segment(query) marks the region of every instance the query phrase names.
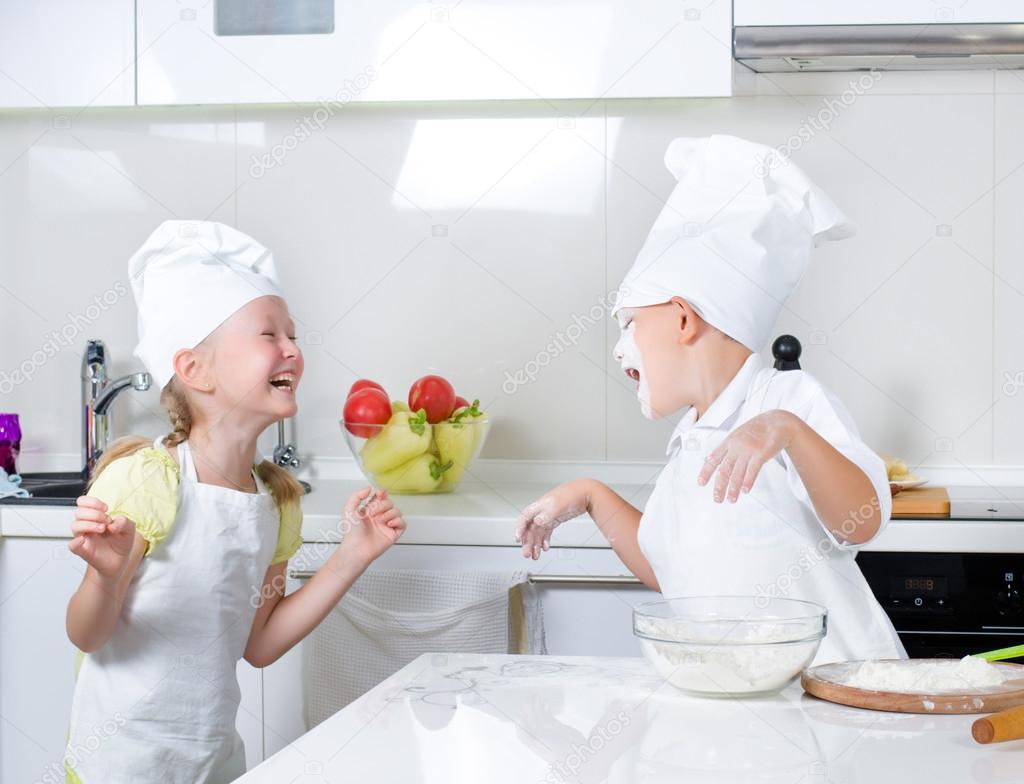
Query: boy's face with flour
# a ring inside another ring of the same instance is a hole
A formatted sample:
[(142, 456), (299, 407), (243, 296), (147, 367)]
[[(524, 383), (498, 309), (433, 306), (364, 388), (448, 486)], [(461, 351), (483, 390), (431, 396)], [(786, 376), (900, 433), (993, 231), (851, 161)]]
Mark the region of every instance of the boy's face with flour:
[(704, 321), (682, 297), (674, 297), (663, 304), (622, 308), (616, 314), (621, 333), (613, 353), (625, 373), (637, 383), (637, 395), (643, 415), (650, 419), (661, 419), (689, 406), (696, 406), (700, 415), (709, 403), (710, 380), (718, 376), (719, 367), (735, 367), (750, 351)]

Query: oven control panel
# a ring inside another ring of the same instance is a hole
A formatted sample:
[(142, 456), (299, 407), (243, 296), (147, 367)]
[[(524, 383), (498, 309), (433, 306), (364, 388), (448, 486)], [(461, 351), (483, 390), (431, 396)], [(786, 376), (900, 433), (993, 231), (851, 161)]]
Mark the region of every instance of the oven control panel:
[(978, 632), (986, 629), (1024, 632), (1024, 554), (887, 553), (863, 552), (858, 554), (857, 561), (875, 596), (897, 626), (909, 628), (918, 625), (936, 628)]

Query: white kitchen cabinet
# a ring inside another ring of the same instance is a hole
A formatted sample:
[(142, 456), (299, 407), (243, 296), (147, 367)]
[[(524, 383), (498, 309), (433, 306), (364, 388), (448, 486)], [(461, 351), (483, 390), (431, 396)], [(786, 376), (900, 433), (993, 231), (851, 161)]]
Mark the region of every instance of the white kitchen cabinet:
[(134, 104), (135, 3), (131, 0), (34, 0), (28, 3), (17, 0), (0, 0), (0, 107), (46, 107), (122, 106)]
[[(547, 653), (557, 655), (641, 656), (641, 650), (632, 632), (632, 609), (639, 604), (660, 599), (660, 594), (642, 588), (624, 587), (602, 587), (547, 584), (539, 587), (544, 616)], [(629, 573), (623, 566), (620, 573)]]
[(49, 779), (63, 781), (62, 764), (74, 685), (75, 650), (65, 634), (65, 612), (68, 599), (80, 582), (83, 568), (70, 554), (64, 540), (52, 539), (2, 538), (0, 542), (0, 718), (0, 782), (30, 782)]
[[(547, 652), (553, 655), (640, 656), (640, 650), (632, 634), (631, 613), (635, 605), (660, 598), (660, 594), (643, 588), (557, 585), (546, 584), (539, 587), (545, 622)], [(390, 548), (370, 569), (419, 569), (431, 571), (521, 571), (538, 574), (589, 576), (593, 577), (628, 575), (629, 571), (609, 548), (553, 548), (537, 562), (524, 560), (517, 547), (418, 545), (400, 545)], [(306, 732), (303, 714), (302, 643), (280, 660), (264, 669), (265, 753), (269, 757)], [(335, 548), (322, 544), (305, 544), (290, 564), (291, 569), (315, 570)], [(302, 582), (289, 579), (288, 592), (298, 589)]]
[[(650, 0), (639, 7), (628, 0), (508, 3), (495, 0), (448, 4), (386, 0), (357, 4), (320, 0), (294, 5), (282, 0), (222, 0), (190, 6), (174, 0), (138, 2), (138, 104), (281, 103), (325, 103), (325, 113), (352, 101), (402, 101), (717, 96), (731, 94), (731, 3), (688, 0)], [(296, 16), (296, 7), (309, 11), (309, 17)]]
[[(0, 539), (0, 782), (64, 781), (62, 763), (74, 687), (75, 648), (66, 636), (65, 617), (68, 600), (81, 581), (84, 563), (69, 553), (66, 539), (8, 537)], [(237, 669), (242, 693), (237, 725), (246, 747), (249, 768), (263, 760), (262, 672), (242, 661)], [(18, 514), (7, 508), (2, 514)]]

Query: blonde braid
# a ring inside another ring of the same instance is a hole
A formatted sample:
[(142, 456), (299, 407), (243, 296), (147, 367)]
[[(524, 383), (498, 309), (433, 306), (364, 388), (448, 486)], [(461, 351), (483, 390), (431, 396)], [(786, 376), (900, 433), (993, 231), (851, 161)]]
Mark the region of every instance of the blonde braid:
[(268, 460), (264, 460), (256, 466), (257, 474), (268, 488), (275, 501), (276, 505), (279, 509), (290, 504), (299, 505), (301, 496), (304, 495), (304, 489), (297, 479), (286, 469)]
[(175, 446), (188, 439), (192, 425), (192, 416), (187, 399), (178, 384), (175, 376), (162, 389), (160, 397), (160, 404), (167, 410), (173, 430), (164, 438), (164, 444), (169, 447)]

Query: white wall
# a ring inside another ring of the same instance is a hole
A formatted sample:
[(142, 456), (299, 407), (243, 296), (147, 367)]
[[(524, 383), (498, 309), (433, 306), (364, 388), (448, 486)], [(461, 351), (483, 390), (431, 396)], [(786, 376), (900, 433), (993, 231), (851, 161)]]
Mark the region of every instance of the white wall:
[[(608, 319), (585, 323), (628, 267), (673, 183), (660, 158), (672, 137), (726, 132), (790, 148), (794, 158), (861, 226), (857, 238), (823, 247), (777, 325), (805, 342), (805, 365), (843, 397), (872, 446), (932, 465), (1024, 464), (1024, 394), (1005, 378), (1024, 374), (1022, 224), (1024, 197), (1024, 75), (1006, 72), (887, 74), (844, 105), (841, 98), (855, 74), (743, 77), (740, 98), (704, 100), (347, 107), (301, 141), (294, 131), (313, 106), (0, 112), (0, 308), (4, 333), (0, 354), (0, 409), (21, 413), (27, 453), (77, 452), (80, 349), (86, 336), (106, 339), (119, 373), (134, 369), (135, 310), (126, 275), (126, 260), (157, 223), (167, 218), (210, 218), (232, 223), (274, 249), (307, 359), (297, 432), (303, 453), (348, 456), (336, 424), (346, 388), (358, 375), (376, 378), (397, 398), (424, 372), (442, 372), (468, 397), (480, 397), (496, 421), (485, 457), (599, 460), (659, 459), (672, 425), (642, 420), (629, 382), (609, 357), (615, 329)], [(165, 422), (154, 391), (121, 397), (119, 432), (161, 433)], [(551, 361), (512, 395), (502, 390), (506, 376), (545, 352)], [(584, 325), (578, 344), (560, 352), (544, 348), (578, 316)], [(73, 339), (53, 357), (37, 362), (47, 334), (66, 327)], [(114, 303), (87, 325), (70, 320), (106, 293)], [(279, 164), (253, 164), (277, 145), (291, 146)], [(10, 385), (11, 371), (28, 361), (32, 380)], [(806, 131), (818, 112), (829, 128)]]

